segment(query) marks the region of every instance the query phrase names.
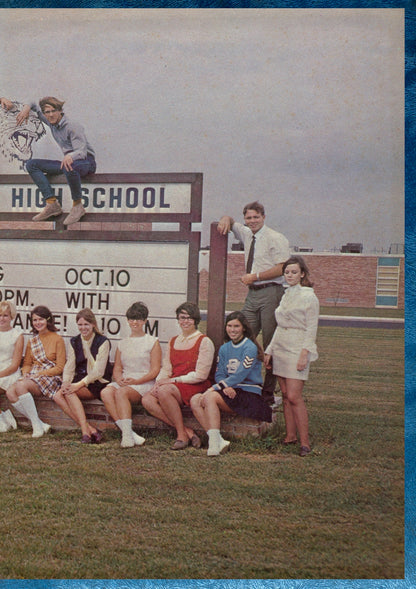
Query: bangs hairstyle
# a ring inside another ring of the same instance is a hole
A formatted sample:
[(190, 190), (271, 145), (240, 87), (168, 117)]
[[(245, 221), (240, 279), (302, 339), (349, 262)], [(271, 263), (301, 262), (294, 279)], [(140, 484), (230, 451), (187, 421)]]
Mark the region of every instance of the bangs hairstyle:
[(58, 110), (61, 111), (65, 102), (58, 99), (54, 97), (49, 96), (43, 98), (39, 101), (39, 105), (42, 111), (43, 113), (47, 104)]
[(32, 326), (32, 333), (37, 334), (37, 330), (33, 326), (33, 315), (37, 315), (41, 317), (47, 321), (47, 329), (52, 332), (58, 331), (55, 325), (53, 316), (50, 310), (45, 306), (39, 305), (32, 310), (30, 315)]
[(304, 260), (301, 256), (292, 256), (283, 264), (282, 271), (283, 276), (287, 266), (294, 264), (299, 265), (301, 271), (304, 275), (300, 282), (301, 286), (312, 287), (313, 285), (309, 277), (309, 270)]
[(84, 319), (84, 320), (92, 325), (93, 325), (93, 329), (95, 333), (100, 334), (101, 334), (101, 332), (98, 327), (96, 318), (93, 312), (90, 308), (84, 308), (77, 313), (76, 318), (76, 320), (77, 324), (80, 319)]
[(4, 313), (6, 312), (10, 315), (11, 319), (15, 318), (17, 313), (16, 308), (12, 302), (8, 301), (4, 301), (0, 302), (0, 313)]
[(200, 322), (201, 318), (199, 307), (195, 304), (191, 302), (186, 302), (176, 308), (176, 318), (178, 319), (180, 313), (183, 312), (187, 313), (194, 321), (195, 327), (197, 327)]
[(245, 216), (248, 210), (252, 210), (256, 211), (259, 215), (265, 216), (265, 210), (263, 205), (257, 201), (256, 201), (245, 205), (245, 206), (243, 210), (243, 215)]
[(149, 312), (147, 306), (143, 302), (139, 301), (132, 304), (128, 309), (126, 313), (127, 320), (143, 320), (143, 321), (147, 320)]
[(227, 325), (230, 321), (234, 320), (238, 320), (241, 324), (243, 328), (243, 335), (255, 343), (258, 349), (258, 354), (257, 358), (263, 362), (264, 357), (264, 353), (263, 349), (257, 340), (247, 319), (244, 314), (240, 311), (235, 311), (231, 313), (226, 317), (224, 332), (224, 342), (232, 341), (226, 330)]

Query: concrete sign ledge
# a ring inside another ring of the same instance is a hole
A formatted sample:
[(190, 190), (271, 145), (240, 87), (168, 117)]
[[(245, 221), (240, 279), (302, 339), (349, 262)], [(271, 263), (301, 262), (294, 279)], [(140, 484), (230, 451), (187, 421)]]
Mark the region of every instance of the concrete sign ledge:
[[(394, 329), (404, 329), (404, 318), (390, 318), (368, 317), (347, 316), (325, 315), (319, 315), (319, 325), (327, 326), (373, 328)], [(201, 317), (203, 320), (207, 320), (207, 310), (201, 310)]]
[(320, 315), (319, 320), (319, 325), (325, 326), (356, 327), (382, 328), (385, 329), (400, 329), (404, 328), (404, 318), (390, 318), (368, 317), (346, 316), (324, 315)]

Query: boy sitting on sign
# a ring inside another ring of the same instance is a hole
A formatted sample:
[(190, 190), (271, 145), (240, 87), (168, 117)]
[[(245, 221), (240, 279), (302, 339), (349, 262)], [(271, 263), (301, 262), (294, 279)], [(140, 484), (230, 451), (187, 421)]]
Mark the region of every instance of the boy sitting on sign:
[[(83, 128), (80, 124), (68, 119), (63, 111), (64, 102), (54, 97), (46, 97), (37, 102), (26, 103), (16, 117), (17, 126), (22, 125), (27, 119), (31, 109), (35, 111), (40, 119), (50, 127), (53, 136), (64, 154), (62, 161), (45, 159), (31, 159), (26, 162), (26, 169), (43, 195), (46, 205), (43, 211), (33, 217), (33, 221), (41, 221), (62, 214), (62, 209), (54, 194), (47, 175), (54, 175), (65, 174), (71, 193), (73, 204), (71, 211), (64, 221), (65, 226), (79, 221), (86, 212), (82, 204), (81, 177), (94, 173), (96, 169), (95, 153), (87, 139)], [(3, 97), (0, 101), (2, 107), (8, 110), (14, 108), (14, 103)]]

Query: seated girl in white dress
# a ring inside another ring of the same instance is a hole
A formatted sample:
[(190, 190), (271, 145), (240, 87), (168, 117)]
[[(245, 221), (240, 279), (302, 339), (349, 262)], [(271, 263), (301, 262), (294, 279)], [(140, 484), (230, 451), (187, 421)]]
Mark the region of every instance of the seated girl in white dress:
[(132, 414), (131, 403), (141, 403), (142, 396), (152, 389), (156, 377), (160, 371), (162, 354), (160, 344), (157, 337), (145, 333), (145, 327), (148, 316), (148, 308), (143, 302), (136, 302), (127, 310), (126, 315), (131, 332), (129, 337), (120, 341), (116, 352), (113, 373), (113, 381), (101, 391), (101, 398), (107, 410), (122, 433), (121, 447), (125, 448), (143, 444), (146, 440), (132, 430)]

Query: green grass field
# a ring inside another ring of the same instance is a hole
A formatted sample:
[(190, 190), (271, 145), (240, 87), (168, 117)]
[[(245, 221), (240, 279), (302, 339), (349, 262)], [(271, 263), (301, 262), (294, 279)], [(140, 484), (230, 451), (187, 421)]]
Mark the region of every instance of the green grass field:
[(313, 365), (305, 393), (309, 413), (313, 454), (301, 459), (296, 447), (284, 447), (279, 443), (283, 434), (283, 418), (281, 412), (272, 431), (263, 438), (233, 441), (228, 455), (209, 459), (204, 450), (169, 451), (170, 437), (149, 434), (145, 447), (121, 450), (117, 432), (107, 434), (107, 442), (100, 446), (81, 446), (78, 432), (58, 432), (34, 441), (27, 430), (2, 434), (0, 459), (2, 531), (0, 538), (0, 578), (145, 579), (196, 578), (325, 579), (404, 578), (404, 374), (403, 330), (320, 327), (318, 335), (319, 360)]

